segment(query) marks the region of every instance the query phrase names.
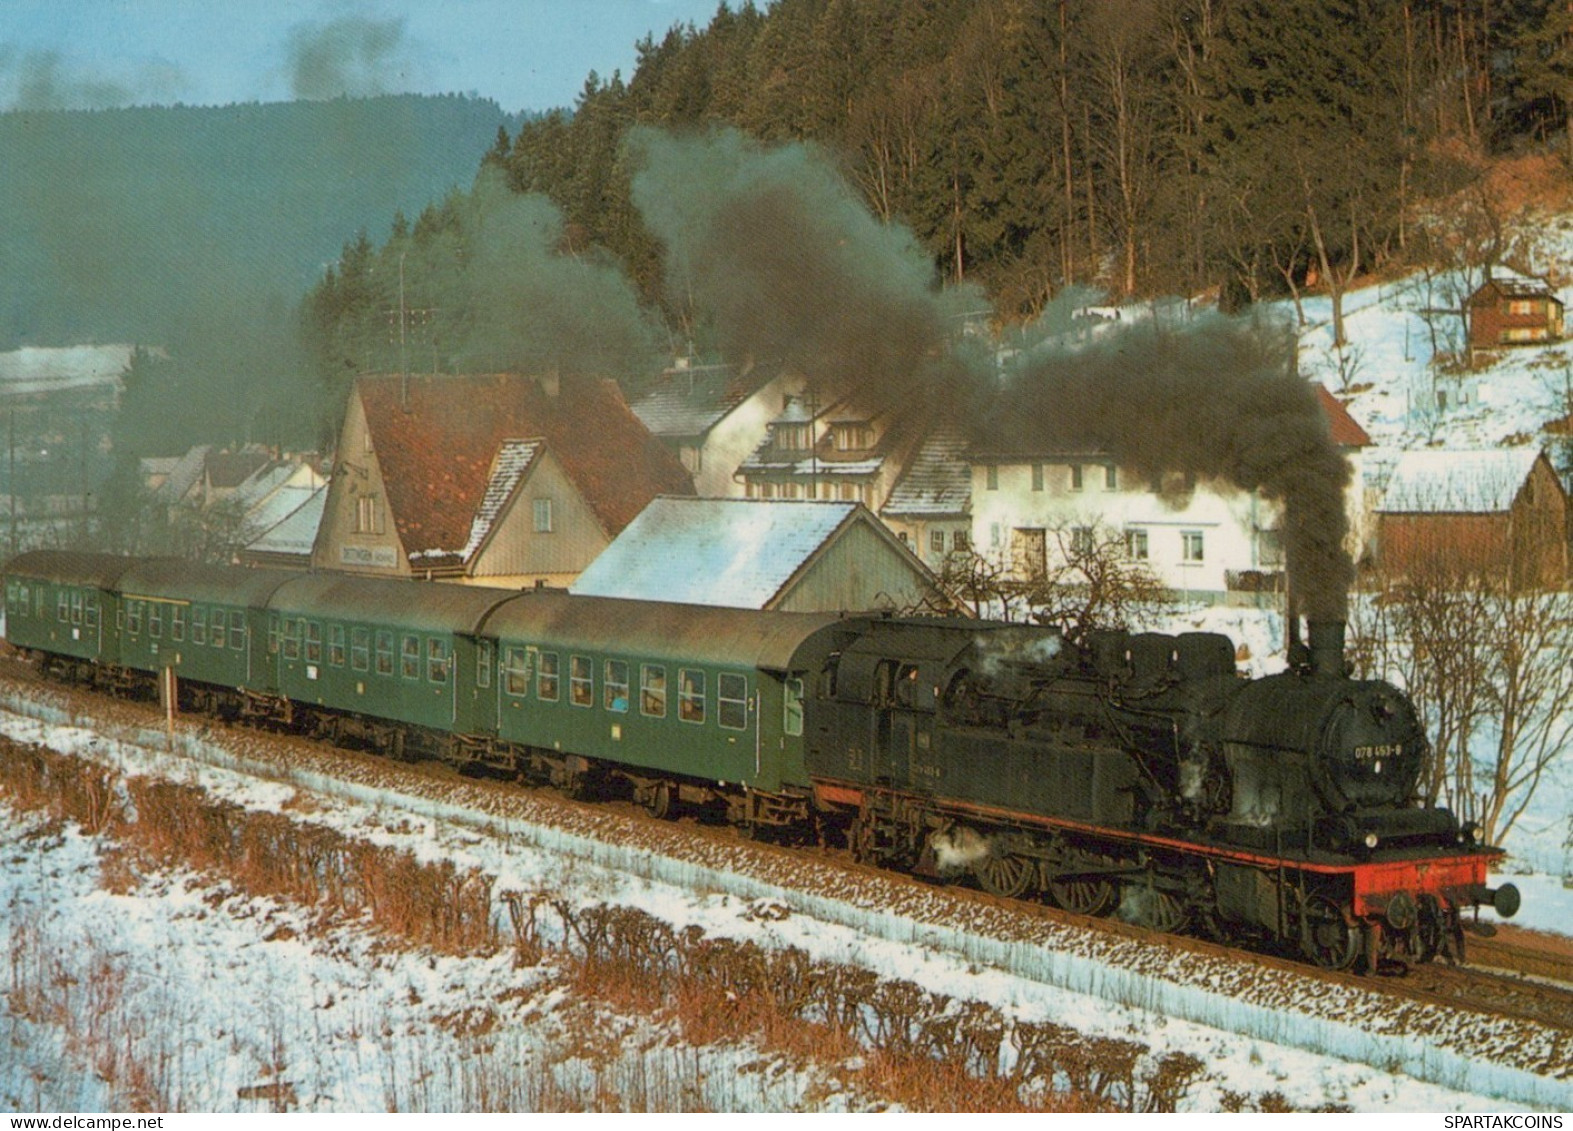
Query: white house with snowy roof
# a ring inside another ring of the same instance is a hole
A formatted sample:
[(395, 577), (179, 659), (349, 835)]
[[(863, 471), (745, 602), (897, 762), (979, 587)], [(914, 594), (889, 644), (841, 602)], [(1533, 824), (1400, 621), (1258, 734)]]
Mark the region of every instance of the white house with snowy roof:
[(715, 499), (663, 496), (653, 500), (569, 587), (574, 594), (765, 610), (806, 611), (851, 611), (910, 608), (932, 596), (934, 577), (921, 561), (858, 502)]

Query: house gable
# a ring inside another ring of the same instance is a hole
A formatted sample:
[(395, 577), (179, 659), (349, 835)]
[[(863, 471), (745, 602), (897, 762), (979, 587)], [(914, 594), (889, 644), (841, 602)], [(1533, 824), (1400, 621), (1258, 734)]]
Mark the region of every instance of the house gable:
[(392, 576), (411, 576), (409, 558), (389, 511), (388, 494), (378, 453), (373, 449), (362, 398), (358, 390), (349, 397), (322, 517), (310, 558), (313, 568)]

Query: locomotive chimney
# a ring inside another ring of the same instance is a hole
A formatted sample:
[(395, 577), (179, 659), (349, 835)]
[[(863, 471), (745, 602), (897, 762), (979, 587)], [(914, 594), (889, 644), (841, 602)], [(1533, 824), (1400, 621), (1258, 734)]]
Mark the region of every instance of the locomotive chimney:
[(1309, 649), (1312, 674), (1342, 678), (1348, 674), (1344, 658), (1345, 636), (1346, 627), (1344, 621), (1324, 620), (1313, 620), (1308, 623)]
[(1309, 650), (1302, 641), (1301, 632), (1301, 625), (1297, 602), (1292, 591), (1288, 594), (1286, 613), (1287, 640), (1286, 659), (1290, 670), (1303, 673), (1310, 669), (1312, 657)]

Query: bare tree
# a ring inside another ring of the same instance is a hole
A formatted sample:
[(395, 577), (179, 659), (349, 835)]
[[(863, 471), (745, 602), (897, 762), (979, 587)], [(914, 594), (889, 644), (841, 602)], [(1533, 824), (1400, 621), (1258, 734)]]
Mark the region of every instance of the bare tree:
[(963, 598), (978, 615), (992, 615), (1007, 621), (1032, 621), (1059, 626), (1072, 640), (1099, 629), (1127, 628), (1136, 622), (1173, 609), (1176, 596), (1158, 580), (1146, 561), (1130, 556), (1124, 536), (1106, 525), (1063, 525), (1045, 530), (1045, 552), (1041, 560), (1007, 560), (968, 549), (949, 554), (940, 575), (940, 587)]

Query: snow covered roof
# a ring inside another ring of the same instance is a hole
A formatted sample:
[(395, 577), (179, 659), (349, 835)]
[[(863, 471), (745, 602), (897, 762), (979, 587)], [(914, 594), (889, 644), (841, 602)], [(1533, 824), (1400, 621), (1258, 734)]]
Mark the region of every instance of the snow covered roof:
[(663, 437), (697, 437), (705, 434), (764, 383), (759, 379), (743, 379), (731, 366), (702, 366), (668, 371), (657, 385), (629, 407), (652, 434)]
[(1460, 450), (1456, 449), (1427, 449), (1404, 452), (1394, 466), (1379, 511), (1383, 513), (1500, 513), (1509, 510), (1541, 453), (1534, 447)]
[(966, 457), (968, 441), (961, 432), (940, 427), (926, 438), (882, 509), (883, 515), (895, 517), (960, 516), (969, 514), (971, 502), (971, 469)]
[(544, 446), (544, 441), (538, 439), (510, 439), (503, 441), (494, 460), (490, 478), (472, 521), (468, 540), (458, 556), (466, 562), (476, 553), (489, 535), (497, 517)]
[(574, 594), (749, 608), (766, 608), (807, 562), (862, 508), (857, 503), (673, 497), (655, 498), (569, 587)]
[(1490, 288), (1507, 297), (1530, 298), (1557, 298), (1556, 293), (1548, 281), (1542, 278), (1530, 276), (1501, 267), (1490, 268), (1490, 273), (1476, 293)]
[(156, 497), (160, 502), (170, 505), (180, 502), (201, 478), (211, 449), (211, 445), (198, 445), (188, 450), (184, 455), (179, 457), (156, 492)]
[(72, 387), (117, 384), (130, 362), (134, 349), (132, 345), (83, 345), (57, 348), (29, 347), (0, 354), (0, 392), (12, 393), (35, 392)]
[(297, 492), (306, 489), (286, 488), (278, 493), (279, 498), (287, 498), (295, 504), (294, 509), (246, 547), (248, 553), (285, 555), (309, 559), (323, 517), (327, 494), (326, 486), (308, 492), (303, 500)]

